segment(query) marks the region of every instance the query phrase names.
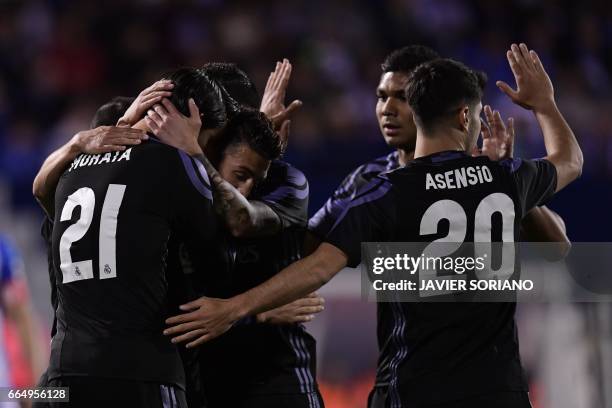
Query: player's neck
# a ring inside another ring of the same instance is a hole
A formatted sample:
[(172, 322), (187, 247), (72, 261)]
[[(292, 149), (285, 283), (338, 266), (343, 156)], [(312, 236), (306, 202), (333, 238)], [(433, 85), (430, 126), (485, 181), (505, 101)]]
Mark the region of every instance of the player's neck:
[(466, 151), (466, 147), (464, 141), (465, 135), (458, 131), (451, 129), (436, 130), (428, 132), (423, 132), (420, 128), (417, 132), (417, 137), (414, 158), (417, 158), (433, 154), (444, 151)]
[(409, 162), (413, 160), (415, 153), (414, 149), (409, 149), (411, 150), (399, 148), (397, 149), (398, 153), (398, 161), (400, 166), (404, 166)]

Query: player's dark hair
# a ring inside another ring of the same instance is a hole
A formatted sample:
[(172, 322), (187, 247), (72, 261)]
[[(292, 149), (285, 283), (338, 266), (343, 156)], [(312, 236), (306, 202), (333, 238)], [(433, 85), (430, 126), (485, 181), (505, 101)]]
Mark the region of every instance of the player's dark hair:
[(427, 46), (419, 45), (410, 45), (392, 51), (385, 59), (381, 65), (382, 73), (393, 72), (402, 72), (409, 73), (421, 64), (430, 61), (440, 58), (440, 55), (435, 51)]
[(212, 62), (204, 65), (202, 69), (210, 78), (220, 84), (236, 102), (243, 106), (258, 109), (260, 102), (260, 98), (255, 85), (245, 72), (239, 68), (236, 64), (223, 62)]
[(90, 126), (92, 129), (101, 126), (115, 126), (118, 121), (123, 115), (135, 99), (134, 97), (117, 96), (100, 107), (93, 116)]
[(416, 68), (410, 75), (406, 92), (408, 102), (414, 112), (416, 122), (426, 129), (431, 127), (440, 119), (451, 115), (464, 104), (475, 105), (482, 99), (483, 92), (487, 79), (486, 75), (482, 72), (473, 70), (462, 63), (449, 59), (439, 59), (422, 64)]
[(188, 99), (193, 98), (200, 112), (202, 119), (202, 129), (215, 129), (223, 127), (227, 121), (227, 116), (221, 87), (201, 70), (193, 68), (180, 68), (164, 76), (164, 78), (171, 80), (174, 86), (170, 100), (179, 111), (185, 116), (189, 116)]
[(224, 135), (220, 149), (221, 152), (225, 152), (227, 148), (245, 143), (252, 149), (268, 160), (273, 160), (277, 158), (281, 155), (281, 143), (279, 135), (275, 132), (269, 119), (261, 112), (255, 109), (243, 108), (230, 119), (227, 126), (224, 131)]

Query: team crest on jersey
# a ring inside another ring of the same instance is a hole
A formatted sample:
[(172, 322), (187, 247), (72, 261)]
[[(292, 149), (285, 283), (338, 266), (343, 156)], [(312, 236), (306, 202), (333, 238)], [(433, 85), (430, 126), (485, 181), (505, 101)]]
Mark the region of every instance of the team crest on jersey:
[(128, 161), (130, 160), (132, 148), (129, 148), (123, 152), (118, 152), (92, 155), (88, 154), (82, 154), (75, 158), (71, 166), (68, 171), (70, 172), (74, 169), (87, 166), (87, 167), (109, 163), (119, 162), (124, 160)]

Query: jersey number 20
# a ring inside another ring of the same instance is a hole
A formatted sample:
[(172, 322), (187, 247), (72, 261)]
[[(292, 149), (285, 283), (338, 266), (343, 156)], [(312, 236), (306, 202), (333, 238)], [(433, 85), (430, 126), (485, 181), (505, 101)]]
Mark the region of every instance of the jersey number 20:
[[(77, 222), (66, 229), (60, 240), (59, 248), (60, 260), (60, 268), (62, 272), (64, 284), (80, 280), (93, 279), (93, 260), (86, 260), (73, 262), (70, 251), (71, 245), (85, 236), (91, 225), (93, 218), (96, 198), (94, 192), (91, 188), (83, 187), (69, 196), (62, 210), (61, 217), (62, 222), (71, 220), (75, 207), (81, 207), (81, 214)], [(105, 197), (101, 214), (99, 233), (99, 263), (100, 279), (108, 279), (117, 277), (116, 264), (116, 241), (117, 219), (126, 188), (126, 185), (110, 184)]]

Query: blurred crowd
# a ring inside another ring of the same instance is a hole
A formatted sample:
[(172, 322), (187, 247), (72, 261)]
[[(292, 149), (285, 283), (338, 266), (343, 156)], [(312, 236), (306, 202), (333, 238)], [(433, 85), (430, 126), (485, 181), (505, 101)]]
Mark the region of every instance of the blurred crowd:
[[(116, 95), (133, 95), (171, 69), (179, 65), (198, 66), (208, 61), (235, 61), (252, 76), (261, 90), (276, 60), (287, 57), (295, 64), (288, 97), (304, 100), (304, 106), (293, 122), (288, 159), (304, 171), (311, 181), (311, 211), (315, 211), (341, 179), (355, 166), (387, 151), (377, 129), (374, 112), (376, 86), (383, 57), (394, 48), (411, 43), (422, 43), (433, 47), (443, 55), (453, 57), (484, 71), (491, 77), (485, 100), (518, 120), (517, 156), (539, 156), (545, 151), (533, 115), (511, 104), (493, 84), (498, 78), (513, 83), (504, 52), (512, 41), (523, 41), (538, 51), (553, 78), (560, 106), (574, 128), (585, 151), (585, 171), (580, 192), (612, 178), (612, 99), (610, 95), (612, 62), (612, 8), (607, 2), (535, 1), (372, 0), (366, 1), (335, 0), (287, 1), (274, 0), (263, 2), (213, 0), (180, 1), (158, 0), (86, 2), (59, 0), (4, 1), (0, 2), (0, 177), (8, 184), (13, 208), (33, 206), (29, 185), (45, 156), (79, 130), (87, 127), (95, 108)], [(568, 194), (561, 196), (566, 208), (573, 205), (572, 197)]]

